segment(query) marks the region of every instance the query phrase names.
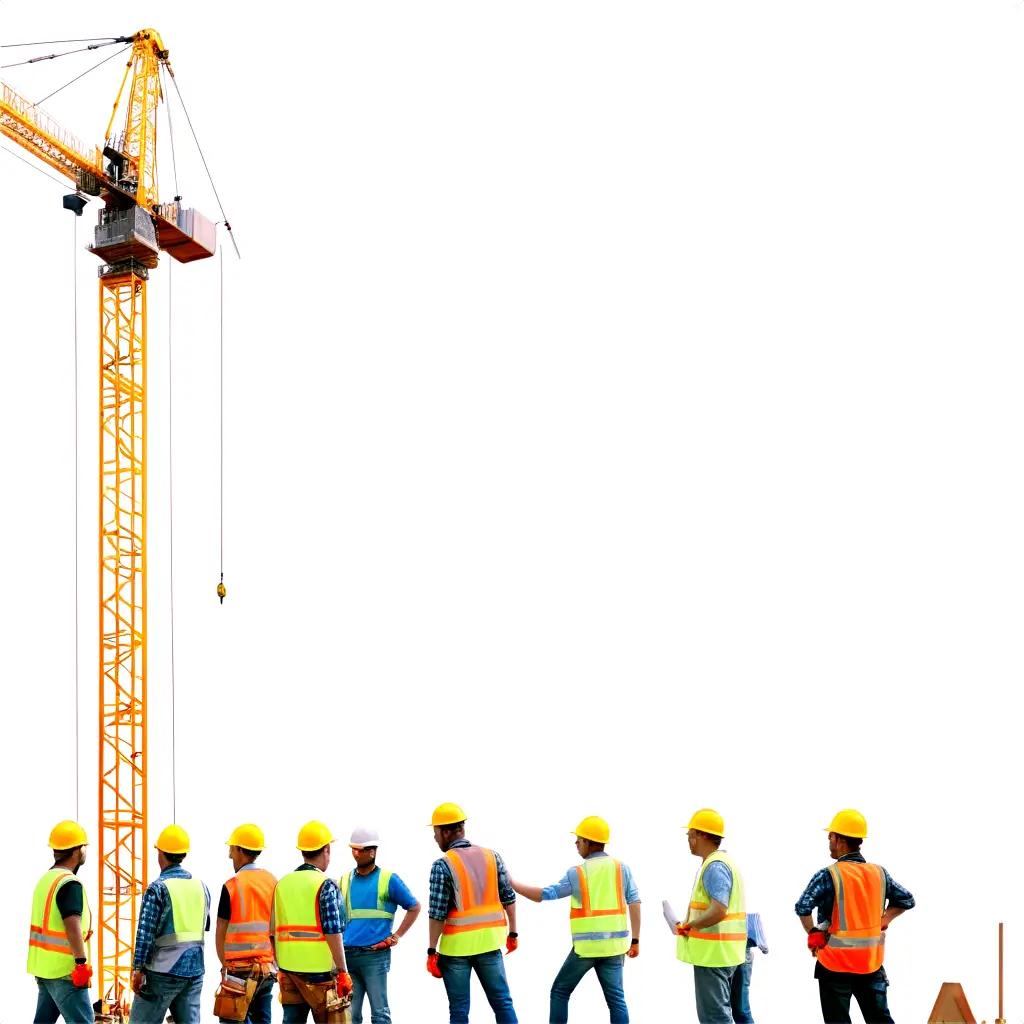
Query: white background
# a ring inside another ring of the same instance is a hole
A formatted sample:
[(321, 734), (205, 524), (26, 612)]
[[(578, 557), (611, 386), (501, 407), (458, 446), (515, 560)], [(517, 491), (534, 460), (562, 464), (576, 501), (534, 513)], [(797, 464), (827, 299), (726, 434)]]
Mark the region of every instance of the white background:
[[(113, 23), (81, 3), (1, 4), (0, 40), (14, 42), (160, 29), (244, 257), (226, 256), (226, 604), (218, 605), (218, 261), (175, 268), (173, 309), (177, 818), (194, 836), (188, 866), (217, 889), (229, 870), (223, 843), (232, 825), (252, 818), (268, 831), (267, 867), (289, 870), (298, 825), (321, 816), (340, 834), (369, 823), (386, 835), (380, 858), (426, 899), (432, 806), (450, 798), (467, 807), (471, 839), (497, 848), (522, 880), (548, 885), (575, 860), (569, 830), (589, 812), (612, 821), (612, 852), (632, 865), (646, 906), (641, 958), (625, 966), (633, 1021), (694, 1020), (691, 980), (657, 914), (663, 896), (683, 902), (695, 869), (681, 830), (694, 807), (719, 807), (772, 948), (755, 966), (752, 1006), (761, 1023), (817, 1020), (817, 990), (792, 903), (827, 856), (823, 827), (839, 806), (861, 807), (872, 828), (866, 851), (916, 894), (919, 907), (892, 926), (886, 957), (895, 1019), (925, 1020), (942, 980), (962, 980), (978, 1019), (995, 1017), (996, 921), (1008, 921), (1007, 1017), (1020, 1021), (1023, 914), (1014, 856), (1024, 837), (1017, 795), (1024, 513), (1020, 466), (1024, 248), (1024, 6), (1009, 0), (784, 0), (719, 3), (384, 3), (365, 5), (140, 4)], [(4, 1022), (30, 1019), (35, 987), (22, 971), (29, 897), (53, 822), (75, 813), (72, 225), (56, 182), (0, 153), (3, 545), (0, 635), (5, 703), (0, 739), (5, 786), (0, 867), (11, 895), (0, 925)], [(150, 789), (152, 834), (172, 817), (168, 473), (168, 262), (150, 282)], [(81, 819), (95, 831), (95, 259), (84, 251), (97, 205), (78, 222), (80, 372)], [(545, 1021), (548, 987), (567, 949), (566, 906), (520, 905), (521, 948), (507, 966), (521, 1021)], [(445, 1021), (444, 992), (424, 971), (425, 926), (398, 947), (390, 986), (396, 1021)], [(118, 58), (45, 105), (83, 139), (101, 142), (120, 73)], [(220, 219), (174, 98), (179, 187), (187, 202)], [(104, 53), (0, 72), (0, 77), (36, 100)], [(605, 1019), (596, 982), (588, 977), (571, 1003), (574, 1022)], [(161, 195), (175, 192), (167, 151), (161, 154)]]

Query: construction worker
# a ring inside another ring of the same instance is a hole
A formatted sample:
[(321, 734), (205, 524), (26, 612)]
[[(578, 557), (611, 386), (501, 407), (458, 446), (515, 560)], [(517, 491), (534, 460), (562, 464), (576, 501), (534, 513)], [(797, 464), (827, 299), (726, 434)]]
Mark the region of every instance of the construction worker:
[(51, 830), (48, 843), (53, 855), (53, 865), (39, 880), (34, 891), (31, 915), (27, 970), (37, 980), (38, 996), (34, 1021), (38, 1024), (54, 1024), (61, 1016), (67, 1024), (92, 1024), (94, 1018), (89, 993), (92, 969), (89, 963), (89, 938), (91, 934), (91, 915), (84, 887), (75, 877), (86, 859), (87, 836), (81, 825), (73, 821), (62, 821)]
[(594, 969), (609, 1009), (611, 1024), (628, 1024), (629, 1016), (623, 992), (623, 966), (625, 957), (636, 958), (639, 954), (640, 898), (629, 867), (607, 855), (604, 849), (610, 838), (610, 825), (602, 818), (590, 815), (581, 821), (574, 832), (576, 849), (584, 864), (569, 869), (559, 882), (545, 888), (526, 885), (513, 880), (511, 884), (517, 893), (535, 902), (571, 897), (570, 912), (571, 949), (552, 986), (550, 997), (550, 1024), (567, 1024), (570, 996), (587, 972)]
[(189, 836), (182, 827), (172, 824), (162, 830), (155, 844), (160, 874), (146, 889), (141, 903), (134, 948), (132, 986), (135, 995), (130, 1018), (131, 1024), (162, 1024), (168, 1009), (176, 1024), (197, 1024), (200, 1020), (200, 997), (205, 973), (204, 954), (204, 933), (210, 929), (210, 895), (207, 886), (180, 866), (190, 850)]
[(499, 1024), (518, 1024), (500, 952), (503, 945), (509, 954), (517, 948), (515, 895), (502, 859), (495, 851), (470, 844), (465, 837), (466, 815), (457, 804), (443, 802), (432, 814), (433, 838), (444, 855), (433, 863), (430, 878), (428, 973), (444, 981), (449, 1004), (449, 1024), (469, 1024), (471, 974), (475, 972)]
[[(865, 816), (855, 809), (840, 810), (827, 828), (829, 855), (837, 863), (816, 873), (794, 907), (807, 933), (807, 946), (816, 959), (815, 970), (823, 1019), (828, 1024), (845, 1024), (851, 1020), (849, 1013), (851, 997), (856, 998), (866, 1024), (893, 1024), (887, 1005), (888, 980), (883, 965), (885, 932), (893, 920), (916, 905), (911, 893), (896, 883), (882, 866), (867, 862), (859, 850), (868, 834)], [(817, 925), (812, 919), (812, 911), (817, 908)]]
[(272, 922), (272, 935), (279, 971), (280, 998), (284, 1009), (283, 1024), (304, 1024), (311, 1010), (316, 1024), (342, 1024), (353, 987), (346, 963), (342, 937), (343, 927), (339, 889), (335, 882), (324, 875), (330, 863), (333, 835), (324, 823), (314, 820), (303, 825), (298, 834), (297, 847), (302, 855), (303, 863), (280, 879), (274, 892)]
[(677, 959), (693, 965), (697, 1014), (700, 1024), (733, 1024), (731, 997), (732, 980), (737, 969), (746, 960), (747, 932), (743, 882), (739, 872), (731, 857), (719, 848), (726, 833), (723, 818), (717, 811), (705, 807), (695, 812), (689, 822), (687, 836), (690, 853), (702, 860), (693, 887), (686, 922), (677, 923)]
[[(391, 950), (408, 931), (419, 915), (421, 906), (397, 874), (381, 870), (375, 863), (380, 838), (376, 831), (358, 827), (352, 833), (349, 844), (356, 867), (339, 880), (345, 920), (344, 942), (346, 958), (353, 983), (351, 1014), (351, 1024), (362, 1024), (364, 995), (369, 997), (372, 1024), (392, 1024), (387, 995), (387, 976), (390, 969)], [(392, 925), (398, 905), (405, 910), (401, 923), (393, 932)]]
[(731, 1002), (734, 1024), (755, 1024), (750, 1007), (749, 992), (752, 975), (753, 951), (756, 947), (766, 956), (768, 951), (762, 922), (759, 913), (748, 913), (746, 917), (747, 937), (745, 962), (738, 966), (733, 976), (731, 987)]
[(231, 979), (235, 991), (222, 984), (223, 996), (219, 996), (214, 1011), (221, 1021), (243, 1021), (247, 1024), (270, 1024), (273, 986), (275, 981), (274, 954), (270, 939), (270, 922), (277, 879), (273, 874), (256, 866), (256, 861), (265, 848), (264, 832), (256, 825), (248, 822), (235, 828), (227, 840), (228, 854), (236, 874), (225, 883), (220, 894), (215, 937), (217, 954), (221, 964), (222, 979)]

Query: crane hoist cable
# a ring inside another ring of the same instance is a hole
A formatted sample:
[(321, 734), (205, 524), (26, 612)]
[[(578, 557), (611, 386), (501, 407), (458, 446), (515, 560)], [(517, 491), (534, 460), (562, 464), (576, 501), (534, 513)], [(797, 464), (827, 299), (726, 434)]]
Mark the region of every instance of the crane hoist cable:
[(168, 468), (169, 552), (170, 669), (171, 683), (172, 794), (172, 821), (176, 824), (176, 715), (175, 622), (174, 553), (174, 513), (173, 490), (174, 469), (173, 444), (173, 262), (168, 262), (168, 337), (167, 341), (168, 357)]
[(80, 667), (79, 644), (80, 622), (79, 587), (79, 539), (78, 535), (79, 513), (79, 408), (78, 382), (79, 360), (77, 282), (77, 228), (79, 216), (72, 216), (72, 282), (73, 304), (73, 340), (74, 354), (73, 365), (74, 465), (74, 559), (75, 563), (74, 584), (74, 682), (75, 690), (74, 713), (75, 748), (75, 821), (80, 820), (80, 714)]
[(224, 582), (224, 270), (223, 247), (219, 252), (220, 302), (220, 362), (219, 385), (219, 426), (220, 430), (219, 451), (220, 458), (219, 479), (220, 499), (219, 503), (220, 537), (220, 579), (217, 589), (217, 594), (222, 605), (227, 592)]

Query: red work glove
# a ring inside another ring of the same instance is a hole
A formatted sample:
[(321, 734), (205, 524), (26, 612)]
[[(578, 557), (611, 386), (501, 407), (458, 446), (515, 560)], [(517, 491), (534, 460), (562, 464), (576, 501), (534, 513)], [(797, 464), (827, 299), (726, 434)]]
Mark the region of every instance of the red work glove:
[(71, 982), (76, 988), (83, 989), (89, 989), (93, 972), (92, 968), (86, 963), (76, 963), (71, 974)]
[(689, 922), (685, 923), (677, 923), (676, 928), (677, 934), (684, 937), (688, 937), (692, 926)]
[(371, 950), (382, 951), (398, 944), (398, 938), (392, 934), (385, 939), (371, 946)]
[(510, 932), (507, 937), (506, 944), (506, 952), (510, 954), (518, 948), (518, 932)]
[(810, 931), (807, 936), (807, 945), (809, 950), (815, 953), (826, 946), (828, 942), (828, 933), (816, 928)]
[(630, 958), (635, 958), (639, 956), (640, 949), (639, 944), (639, 940), (632, 940), (631, 944), (626, 954)]
[(350, 975), (347, 971), (342, 971), (337, 975), (336, 982), (336, 991), (338, 996), (343, 998), (350, 995), (353, 990), (353, 983)]
[(429, 974), (438, 979), (442, 978), (442, 974), (439, 965), (439, 957), (436, 950), (428, 950), (428, 954), (426, 968)]

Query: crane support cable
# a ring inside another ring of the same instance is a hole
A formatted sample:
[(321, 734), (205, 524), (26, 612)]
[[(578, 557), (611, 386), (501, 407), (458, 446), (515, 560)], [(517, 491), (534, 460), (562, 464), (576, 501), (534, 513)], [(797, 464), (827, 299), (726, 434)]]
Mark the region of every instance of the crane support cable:
[(224, 576), (224, 271), (223, 248), (219, 252), (220, 262), (220, 393), (219, 399), (220, 409), (220, 548), (220, 582), (223, 586)]
[(240, 259), (240, 252), (230, 223), (227, 218), (226, 214), (207, 162), (179, 88), (176, 78), (172, 71), (171, 78), (173, 83), (198, 151), (222, 216), (223, 222), (231, 238), (236, 254)]
[(68, 87), (120, 54), (121, 54), (129, 47), (124, 47), (116, 51), (53, 91), (35, 103), (35, 105), (39, 106)]
[(171, 694), (172, 784), (172, 821), (176, 823), (176, 702), (174, 586), (174, 517), (173, 494), (174, 465), (173, 452), (173, 377), (172, 334), (173, 324), (173, 261), (168, 264), (168, 462), (169, 466), (168, 479), (169, 566), (170, 656)]
[(120, 42), (130, 42), (134, 38), (130, 36), (120, 36), (118, 37), (93, 37), (69, 39), (49, 40), (16, 43), (0, 44), (0, 49), (25, 47), (32, 46), (55, 45), (61, 45), (77, 43), (101, 42), (108, 41), (113, 43)]
[(44, 176), (61, 186), (62, 190), (66, 192), (68, 187), (67, 181), (57, 178), (33, 162), (23, 157), (5, 146), (0, 145), (0, 149)]
[(4, 69), (35, 64), (56, 59), (62, 57), (80, 53), (92, 51), (116, 44), (117, 40), (113, 41), (94, 44), (84, 47), (62, 52), (38, 56), (22, 61), (10, 64), (0, 65), (0, 68)]
[[(173, 123), (169, 103), (166, 105), (168, 129), (170, 144), (175, 190), (174, 188), (175, 201), (178, 201), (180, 197), (180, 191), (178, 177), (175, 146), (174, 141)], [(161, 75), (164, 80), (163, 88), (165, 94), (167, 93), (166, 82), (166, 71), (165, 67), (161, 66)]]

